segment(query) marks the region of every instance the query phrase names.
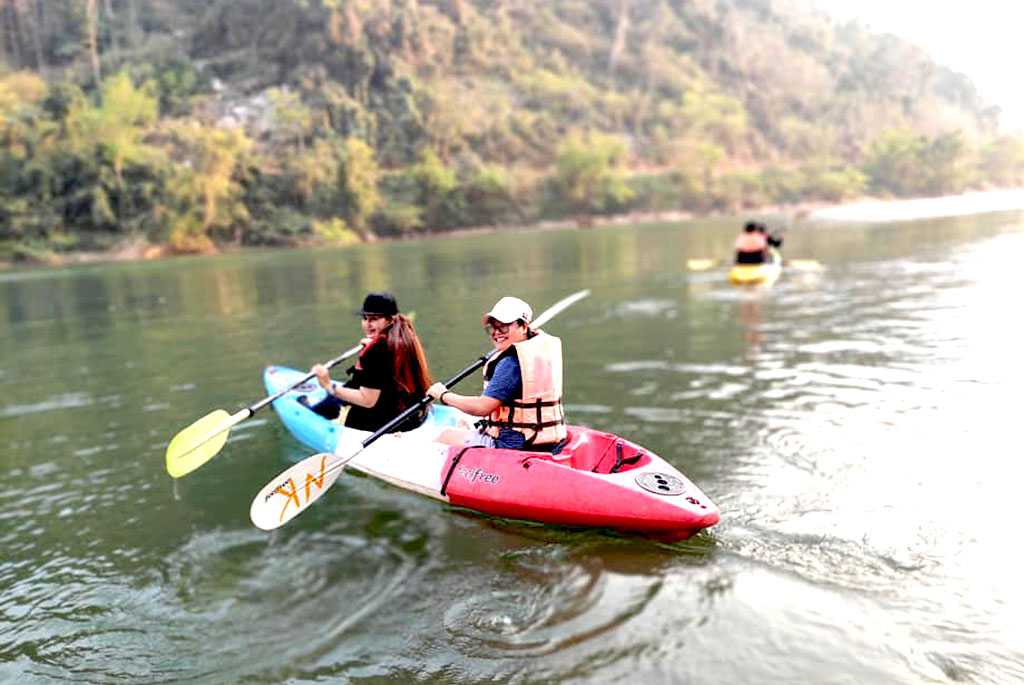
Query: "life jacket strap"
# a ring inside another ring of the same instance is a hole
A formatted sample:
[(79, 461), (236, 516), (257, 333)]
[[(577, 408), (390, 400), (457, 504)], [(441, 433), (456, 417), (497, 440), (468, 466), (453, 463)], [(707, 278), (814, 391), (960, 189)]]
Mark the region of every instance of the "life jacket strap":
[[(486, 417), (479, 420), (476, 424), (480, 429), (485, 430), (492, 427), (512, 429), (518, 432), (533, 431), (533, 435), (525, 440), (525, 445), (532, 445), (540, 433), (545, 429), (565, 425), (564, 411), (561, 399), (553, 400), (542, 400), (538, 398), (533, 401), (525, 402), (518, 400), (512, 400), (507, 420), (496, 420)], [(549, 407), (557, 408), (557, 418), (546, 421), (540, 420), (542, 409)], [(532, 410), (536, 420), (533, 421), (516, 420), (517, 410), (522, 416)]]

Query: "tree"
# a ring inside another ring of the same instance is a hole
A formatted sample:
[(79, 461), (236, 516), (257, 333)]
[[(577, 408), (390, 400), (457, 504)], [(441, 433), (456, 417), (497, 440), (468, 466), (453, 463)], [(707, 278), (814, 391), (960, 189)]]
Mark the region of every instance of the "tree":
[(919, 180), (921, 152), (927, 142), (924, 137), (908, 131), (889, 130), (877, 137), (871, 144), (865, 169), (870, 179), (871, 188), (877, 192), (890, 192), (898, 196), (909, 196), (919, 191), (922, 185)]
[(419, 162), (409, 167), (406, 175), (412, 184), (415, 204), (423, 208), (423, 220), (428, 231), (439, 229), (448, 226), (447, 217), (451, 214), (449, 204), (458, 184), (456, 172), (444, 165), (438, 156), (432, 150), (424, 149), (420, 154)]
[(961, 132), (955, 131), (939, 135), (929, 140), (922, 151), (919, 159), (924, 192), (933, 195), (942, 195), (961, 192), (965, 189), (969, 178), (969, 173), (966, 167), (968, 148)]
[(286, 157), (286, 166), (294, 194), (294, 201), (300, 208), (318, 213), (330, 213), (333, 198), (329, 197), (339, 180), (339, 159), (344, 153), (336, 138), (317, 140), (310, 148), (298, 154)]
[(368, 219), (378, 208), (380, 201), (377, 187), (379, 172), (372, 148), (364, 141), (351, 137), (344, 144), (342, 161), (338, 179), (339, 193), (344, 210), (344, 217), (348, 227), (365, 240), (368, 233)]
[(96, 0), (86, 0), (86, 41), (89, 53), (94, 85), (99, 89), (101, 76), (100, 71), (98, 36), (98, 6)]
[(140, 143), (149, 126), (155, 124), (158, 114), (158, 102), (153, 82), (148, 83), (141, 89), (136, 88), (127, 74), (122, 72), (105, 80), (102, 87), (101, 105), (95, 112), (93, 122), (95, 140), (111, 161), (118, 186), (124, 187), (123, 172), (125, 162), (142, 161), (154, 153), (151, 147)]
[(241, 187), (236, 177), (241, 161), (253, 144), (241, 129), (206, 128), (195, 122), (177, 127), (173, 132), (178, 155), (184, 161), (176, 167), (170, 188), (174, 204), (165, 217), (171, 228), (169, 238), (172, 249), (181, 252), (207, 252), (214, 249), (211, 232), (237, 229), (248, 216), (245, 207), (239, 201)]
[(577, 223), (581, 226), (589, 225), (592, 212), (602, 210), (611, 201), (620, 202), (629, 198), (633, 192), (625, 182), (624, 161), (626, 148), (618, 138), (593, 132), (583, 135), (573, 132), (559, 146), (556, 162), (556, 176), (563, 198), (576, 216)]
[(980, 152), (981, 161), (980, 165), (983, 176), (988, 182), (1000, 187), (1018, 186), (1024, 183), (1024, 138), (1019, 135), (1005, 135), (995, 140), (982, 148)]
[(273, 108), (273, 115), (276, 125), (273, 130), (278, 131), (288, 139), (294, 141), (300, 155), (304, 152), (306, 139), (312, 130), (313, 118), (311, 110), (304, 104), (298, 94), (291, 91), (274, 88), (267, 92)]
[(962, 191), (966, 186), (969, 177), (966, 165), (968, 149), (960, 131), (947, 133), (931, 138), (908, 131), (887, 131), (872, 142), (865, 169), (871, 180), (872, 187), (877, 191), (888, 191), (898, 196), (937, 195)]

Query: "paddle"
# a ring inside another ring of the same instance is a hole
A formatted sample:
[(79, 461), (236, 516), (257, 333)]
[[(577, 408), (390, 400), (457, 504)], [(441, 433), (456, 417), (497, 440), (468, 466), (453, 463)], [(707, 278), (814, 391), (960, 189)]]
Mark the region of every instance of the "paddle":
[(715, 260), (706, 258), (694, 258), (692, 259), (687, 259), (686, 263), (687, 269), (697, 271), (702, 270), (706, 270), (717, 266), (719, 260)]
[[(231, 415), (222, 409), (216, 410), (196, 421), (178, 433), (169, 444), (166, 451), (166, 469), (172, 477), (179, 478), (197, 469), (208, 461), (221, 450), (226, 441), (231, 428), (290, 391), (313, 378), (315, 374), (309, 373), (297, 382), (262, 400)], [(323, 365), (329, 369), (346, 359), (355, 355), (362, 350), (362, 345), (357, 345)]]
[[(783, 266), (797, 270), (812, 271), (820, 270), (821, 266), (817, 259), (798, 259), (782, 258), (782, 262)], [(787, 215), (785, 224), (777, 230), (774, 234), (781, 237), (792, 227), (794, 217)], [(800, 222), (809, 214), (805, 208), (797, 212), (795, 216), (796, 221)], [(781, 247), (776, 247), (776, 249), (781, 259)]]
[(821, 269), (821, 265), (818, 260), (810, 259), (784, 259), (783, 264), (787, 267), (791, 267), (799, 270), (810, 271), (816, 271)]
[[(307, 458), (286, 470), (262, 488), (253, 500), (250, 509), (250, 517), (254, 525), (263, 530), (273, 530), (283, 525), (302, 512), (320, 497), (337, 479), (345, 465), (357, 456), (371, 444), (431, 402), (433, 398), (429, 394), (368, 437), (351, 453), (344, 455), (329, 453), (320, 453)], [(538, 328), (568, 307), (589, 295), (590, 290), (581, 290), (559, 301), (530, 323), (530, 328)], [(445, 383), (450, 388), (486, 363), (498, 350), (492, 349), (480, 357)]]
[[(722, 260), (717, 260), (706, 258), (692, 258), (686, 260), (686, 266), (688, 270), (695, 271), (703, 271), (723, 266), (733, 266), (733, 264), (727, 264)], [(821, 270), (821, 266), (818, 260), (810, 259), (793, 259), (783, 258), (782, 263), (787, 268), (791, 267), (798, 270), (813, 271)]]

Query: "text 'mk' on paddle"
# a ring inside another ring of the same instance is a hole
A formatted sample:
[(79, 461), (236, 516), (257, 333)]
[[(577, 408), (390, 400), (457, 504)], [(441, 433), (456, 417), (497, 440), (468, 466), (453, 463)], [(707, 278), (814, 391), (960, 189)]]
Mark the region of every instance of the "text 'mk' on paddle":
[[(361, 442), (359, 447), (347, 454), (320, 453), (307, 458), (283, 472), (261, 489), (252, 502), (250, 509), (250, 517), (254, 525), (263, 530), (273, 530), (283, 525), (302, 512), (320, 497), (337, 479), (345, 465), (357, 456), (372, 443), (431, 402), (433, 398), (429, 394)], [(538, 328), (562, 311), (590, 294), (590, 290), (581, 290), (561, 300), (549, 308), (529, 324), (531, 328)], [(492, 349), (477, 359), (445, 383), (449, 389), (486, 363), (498, 350)]]
[[(216, 410), (196, 421), (178, 433), (169, 444), (166, 451), (166, 469), (172, 477), (179, 478), (197, 469), (219, 453), (226, 441), (231, 428), (251, 416), (257, 411), (298, 386), (312, 379), (316, 374), (309, 373), (296, 383), (262, 400), (231, 415), (222, 409)], [(362, 345), (357, 345), (323, 365), (329, 369), (342, 361), (359, 353), (362, 349)]]

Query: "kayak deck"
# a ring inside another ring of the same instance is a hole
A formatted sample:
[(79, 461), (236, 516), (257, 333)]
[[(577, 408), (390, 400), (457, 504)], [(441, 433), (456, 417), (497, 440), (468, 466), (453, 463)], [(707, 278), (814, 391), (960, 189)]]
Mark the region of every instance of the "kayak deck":
[(781, 274), (782, 266), (781, 256), (773, 248), (769, 261), (758, 264), (734, 264), (729, 271), (729, 280), (733, 283), (739, 285), (769, 285), (775, 282)]

